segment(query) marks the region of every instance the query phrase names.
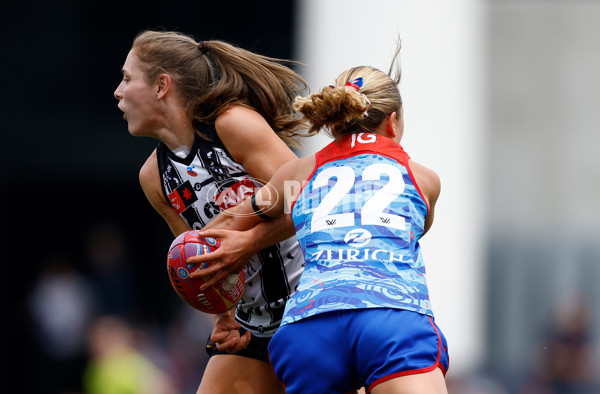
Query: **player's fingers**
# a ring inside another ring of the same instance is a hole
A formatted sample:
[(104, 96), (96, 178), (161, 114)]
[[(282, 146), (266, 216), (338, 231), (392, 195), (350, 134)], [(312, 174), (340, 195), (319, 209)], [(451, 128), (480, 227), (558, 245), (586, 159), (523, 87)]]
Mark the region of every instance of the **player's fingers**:
[(250, 332), (246, 332), (242, 337), (240, 337), (236, 344), (227, 352), (234, 354), (246, 348), (248, 345), (251, 338)]
[(211, 252), (197, 255), (189, 257), (186, 259), (186, 263), (191, 264), (198, 264), (216, 260), (218, 260), (225, 253), (220, 249), (216, 249), (216, 250)]
[(248, 345), (251, 339), (251, 333), (252, 332), (248, 331), (244, 333), (244, 334), (240, 339), (239, 343), (244, 343), (244, 348)]
[(199, 230), (199, 234), (203, 237), (209, 237), (216, 238), (220, 239), (227, 235), (226, 234), (223, 230), (215, 229), (207, 229), (205, 230)]
[(215, 326), (213, 330), (213, 334), (220, 332), (234, 333), (238, 331), (241, 326), (240, 324), (234, 321), (229, 321), (227, 322), (222, 322)]
[(199, 288), (200, 291), (203, 291), (221, 282), (226, 278), (228, 274), (223, 272), (219, 272), (214, 275), (206, 280)]
[(238, 336), (233, 336), (224, 341), (216, 342), (215, 342), (219, 351), (226, 351), (228, 352), (234, 350), (236, 346), (240, 339), (240, 337)]
[(220, 326), (221, 329), (229, 331), (235, 331), (237, 332), (241, 326), (240, 324), (233, 320), (229, 320), (231, 321), (223, 322), (223, 324), (221, 328)]
[(208, 280), (210, 276), (211, 276), (217, 273), (222, 269), (225, 267), (221, 264), (216, 262), (214, 263), (208, 267), (200, 269), (195, 270), (195, 271), (190, 273), (190, 278), (196, 278), (200, 277), (206, 279), (204, 280)]
[(230, 335), (229, 331), (220, 331), (212, 334), (210, 338), (212, 342), (218, 343), (226, 340)]

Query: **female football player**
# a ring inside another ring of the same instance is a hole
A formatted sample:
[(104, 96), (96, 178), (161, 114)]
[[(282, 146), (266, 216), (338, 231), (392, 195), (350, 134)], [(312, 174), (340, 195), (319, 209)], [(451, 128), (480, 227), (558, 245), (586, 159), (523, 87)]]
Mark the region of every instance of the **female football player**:
[[(449, 367), (446, 339), (434, 321), (419, 240), (432, 225), (434, 209), (440, 190), (440, 179), (434, 171), (412, 160), (399, 143), (404, 131), (402, 102), (398, 87), (400, 72), (394, 80), (387, 74), (368, 65), (345, 70), (335, 79), (335, 83), (310, 96), (296, 98), (295, 107), (311, 125), (310, 132), (329, 131), (335, 140), (315, 154), (285, 163), (264, 187), (241, 205), (221, 213), (213, 225), (218, 230), (207, 230), (205, 235), (219, 236), (228, 233), (224, 229), (241, 230), (285, 216), (292, 217), (297, 237), (305, 254), (306, 265), (297, 290), (286, 305), (282, 324), (269, 345), (269, 353), (276, 375), (284, 384), (288, 393), (348, 393), (362, 386), (374, 394), (393, 393), (428, 394), (447, 393), (444, 375)], [(217, 251), (210, 255), (194, 257), (195, 261), (214, 260), (227, 251)], [(198, 275), (212, 274), (215, 269), (209, 267)]]
[[(280, 62), (216, 40), (196, 42), (192, 37), (176, 32), (145, 31), (135, 37), (122, 69), (123, 79), (114, 93), (131, 135), (155, 138), (160, 142), (140, 170), (141, 185), (150, 203), (165, 220), (175, 236), (192, 229), (202, 229), (222, 210), (239, 204), (274, 174), (275, 170), (296, 157), (286, 143), (291, 143), (303, 123), (296, 118), (292, 105), (294, 97), (307, 87), (302, 78)], [(256, 232), (262, 243), (249, 238), (251, 245), (245, 249), (234, 270), (245, 270), (246, 279), (244, 295), (234, 312), (217, 315), (207, 350), (211, 356), (197, 393), (281, 393), (284, 388), (275, 377), (268, 361), (267, 344), (280, 324), (286, 300), (295, 289), (302, 269), (303, 256), (294, 236), (274, 244), (272, 231), (262, 232)], [(223, 280), (227, 274), (216, 274), (213, 280)], [(281, 228), (288, 226), (285, 217), (280, 223)], [(274, 245), (263, 249), (262, 244)]]

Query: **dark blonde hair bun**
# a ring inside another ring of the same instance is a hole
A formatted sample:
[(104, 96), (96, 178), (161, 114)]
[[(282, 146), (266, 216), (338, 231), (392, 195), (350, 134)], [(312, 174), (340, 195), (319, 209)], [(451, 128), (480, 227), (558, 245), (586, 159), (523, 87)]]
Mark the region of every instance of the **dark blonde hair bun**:
[[(345, 71), (336, 78), (335, 84), (324, 88), (319, 93), (314, 93), (306, 97), (296, 97), (294, 104), (294, 109), (303, 115), (303, 119), (311, 124), (307, 134), (312, 135), (322, 130), (336, 136), (361, 132), (372, 132), (393, 112), (398, 112), (403, 104), (398, 88), (399, 76), (394, 80), (387, 74), (380, 70), (370, 66), (359, 66)], [(354, 81), (362, 79), (362, 85), (355, 85)]]
[(321, 92), (312, 94), (307, 97), (297, 97), (294, 104), (294, 109), (302, 114), (306, 120), (310, 122), (311, 126), (309, 130), (309, 134), (314, 134), (323, 128), (331, 130), (336, 130), (353, 123), (366, 115), (370, 105), (369, 101), (365, 95), (356, 91), (353, 87), (345, 86), (338, 87), (334, 86), (329, 86), (322, 89)]

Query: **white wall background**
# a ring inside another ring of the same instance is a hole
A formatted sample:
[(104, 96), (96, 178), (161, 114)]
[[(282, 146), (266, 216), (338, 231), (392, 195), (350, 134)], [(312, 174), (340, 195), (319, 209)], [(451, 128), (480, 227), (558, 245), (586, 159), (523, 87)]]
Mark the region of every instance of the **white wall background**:
[(581, 297), (589, 309), (591, 324), (589, 335), (595, 346), (594, 355), (585, 363), (593, 366), (596, 377), (600, 376), (600, 289), (598, 282), (600, 269), (600, 143), (600, 1), (554, 1), (522, 0), (518, 1), (493, 1), (489, 9), (489, 105), (490, 145), (493, 149), (489, 157), (490, 195), (490, 283), (490, 343), (493, 368), (502, 370), (510, 376), (536, 367), (531, 365), (532, 354), (541, 354), (540, 359), (550, 358), (540, 342), (555, 327), (560, 305), (573, 297)]
[[(405, 132), (402, 144), (413, 159), (437, 171), (442, 181), (442, 192), (437, 205), (434, 225), (422, 242), (428, 273), (428, 279), (436, 320), (448, 339), (451, 362), (449, 376), (467, 373), (476, 368), (485, 355), (484, 320), (484, 261), (486, 217), (484, 181), (486, 146), (483, 47), (485, 38), (483, 7), (480, 0), (369, 0), (299, 0), (297, 13), (297, 52), (294, 57), (306, 65), (300, 70), (313, 91), (319, 91), (345, 69), (359, 65), (371, 65), (388, 72), (398, 36), (402, 41), (401, 61), (403, 76), (400, 88), (404, 103)], [(303, 153), (313, 153), (329, 141), (326, 137), (314, 137)]]

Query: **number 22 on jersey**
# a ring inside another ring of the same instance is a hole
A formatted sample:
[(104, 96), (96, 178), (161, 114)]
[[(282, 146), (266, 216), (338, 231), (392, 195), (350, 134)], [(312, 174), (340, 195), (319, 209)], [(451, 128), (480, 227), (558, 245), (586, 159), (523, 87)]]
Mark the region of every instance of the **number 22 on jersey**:
[[(389, 206), (405, 189), (405, 185), (402, 172), (398, 167), (389, 164), (377, 163), (368, 166), (363, 171), (361, 177), (357, 179), (355, 170), (348, 166), (330, 167), (320, 172), (313, 181), (313, 189), (327, 186), (330, 180), (335, 178), (336, 182), (325, 195), (318, 206), (314, 210), (311, 222), (311, 233), (325, 228), (350, 227), (357, 225), (376, 225), (390, 227), (405, 231), (405, 218), (401, 216), (384, 212), (385, 208)], [(365, 201), (358, 215), (361, 223), (355, 223), (355, 212), (348, 212), (335, 214), (331, 213), (352, 190), (358, 180), (369, 181), (381, 181), (382, 175), (387, 175), (388, 182)]]

